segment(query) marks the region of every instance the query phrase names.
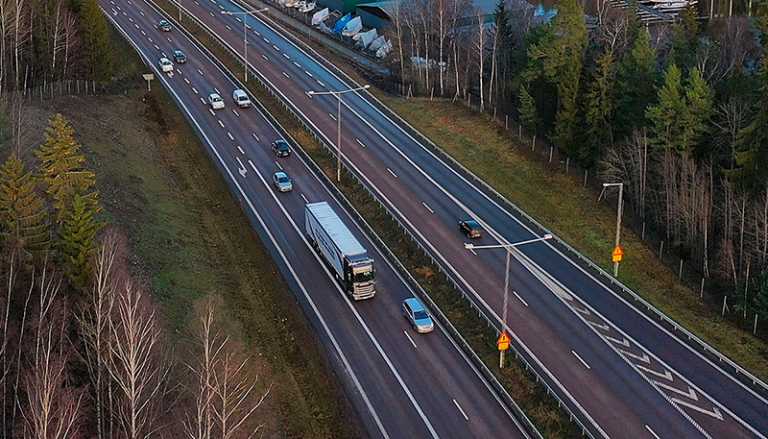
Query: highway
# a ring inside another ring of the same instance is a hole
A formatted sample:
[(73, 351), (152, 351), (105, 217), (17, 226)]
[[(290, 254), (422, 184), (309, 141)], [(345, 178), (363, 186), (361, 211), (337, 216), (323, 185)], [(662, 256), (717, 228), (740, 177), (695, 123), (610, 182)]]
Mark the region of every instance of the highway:
[[(231, 98), (232, 90), (239, 87), (179, 29), (163, 33), (155, 28), (162, 16), (145, 1), (101, 0), (100, 5), (113, 23), (140, 54), (192, 125), (273, 257), (316, 330), (362, 424), (371, 437), (394, 438), (486, 438), (503, 431), (506, 437), (525, 438), (521, 426), (479, 373), (439, 325), (432, 334), (417, 335), (401, 315), (400, 302), (413, 295), (413, 291), (322, 182), (300, 154), (278, 159), (271, 151), (271, 142), (282, 137), (280, 132), (258, 108), (240, 109), (235, 107)], [(377, 272), (377, 296), (368, 301), (352, 303), (308, 243), (303, 232), (305, 202), (328, 201), (374, 258)], [(185, 52), (189, 62), (175, 65), (173, 73), (161, 73), (156, 66), (160, 56), (170, 56), (175, 48)], [(294, 190), (286, 194), (277, 193), (271, 183), (271, 175), (278, 170), (284, 170), (293, 178)], [(207, 94), (217, 91), (226, 101), (226, 109), (213, 111), (206, 102)], [(300, 343), (312, 343), (318, 340), (296, 340)]]
[[(518, 347), (530, 353), (555, 384), (556, 392), (597, 437), (712, 437), (716, 438), (763, 437), (768, 433), (768, 404), (765, 398), (647, 317), (550, 243), (544, 242), (524, 247), (515, 252), (509, 281), (514, 294), (510, 301), (508, 326)], [(456, 226), (457, 220), (471, 217), (481, 222), (488, 234), (478, 244), (521, 241), (535, 237), (510, 207), (498, 202), (485, 188), (473, 182), (423, 144), (405, 123), (388, 114), (371, 94), (347, 94), (343, 102), (342, 156), (346, 166), (371, 190), (472, 299), (493, 316), (501, 315), (504, 274), (504, 251), (467, 252)], [(342, 90), (358, 86), (317, 55), (297, 44), (275, 23), (258, 15), (249, 18), (249, 65), (328, 145), (336, 145), (336, 99), (331, 97), (308, 95), (308, 91)], [(219, 11), (243, 11), (239, 5), (228, 0), (195, 0), (182, 2), (185, 9), (203, 23), (230, 49), (242, 55), (242, 21)]]

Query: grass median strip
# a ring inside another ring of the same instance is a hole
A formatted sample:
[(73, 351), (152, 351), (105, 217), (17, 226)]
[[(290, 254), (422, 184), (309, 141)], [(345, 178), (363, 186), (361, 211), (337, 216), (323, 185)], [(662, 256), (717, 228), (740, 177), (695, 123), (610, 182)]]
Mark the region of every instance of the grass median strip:
[[(578, 429), (541, 386), (537, 384), (535, 378), (514, 360), (510, 366), (498, 371), (498, 354), (495, 348), (495, 335), (453, 288), (449, 282), (414, 244), (410, 242), (394, 221), (367, 193), (347, 175), (339, 186), (341, 190), (426, 290), (490, 369), (494, 371), (511, 396), (515, 399), (544, 435), (549, 438), (574, 437), (580, 434)], [(311, 136), (289, 112), (254, 79), (248, 82), (250, 90), (291, 135), (319, 165), (331, 179), (335, 178), (334, 158)], [(187, 29), (233, 72), (241, 72), (242, 65), (198, 26), (187, 19), (185, 23)], [(160, 0), (158, 4), (167, 11), (176, 12), (169, 2)]]

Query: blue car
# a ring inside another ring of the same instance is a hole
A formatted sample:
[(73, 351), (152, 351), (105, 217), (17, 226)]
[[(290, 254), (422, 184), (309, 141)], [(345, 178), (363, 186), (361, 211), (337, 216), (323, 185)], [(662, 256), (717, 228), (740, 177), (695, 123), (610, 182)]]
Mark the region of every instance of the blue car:
[(415, 330), (419, 333), (428, 333), (433, 331), (434, 327), (433, 321), (428, 312), (420, 300), (414, 297), (403, 300), (402, 307), (404, 316), (409, 322), (413, 328)]

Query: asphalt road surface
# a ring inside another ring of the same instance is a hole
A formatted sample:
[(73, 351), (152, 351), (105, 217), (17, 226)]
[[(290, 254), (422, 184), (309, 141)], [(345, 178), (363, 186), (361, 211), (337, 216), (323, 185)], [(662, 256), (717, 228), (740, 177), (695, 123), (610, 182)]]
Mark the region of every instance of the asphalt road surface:
[[(527, 350), (554, 381), (557, 393), (594, 434), (610, 437), (712, 437), (717, 438), (764, 437), (768, 430), (768, 404), (765, 398), (648, 318), (549, 243), (535, 243), (515, 251), (510, 276), (511, 291), (508, 325), (521, 349)], [(342, 154), (345, 164), (367, 185), (475, 301), (493, 315), (501, 315), (504, 275), (504, 250), (471, 253), (463, 248), (464, 238), (458, 232), (457, 221), (471, 217), (481, 222), (488, 233), (476, 245), (523, 241), (535, 237), (512, 212), (414, 138), (406, 124), (389, 115), (373, 97), (364, 92), (345, 94), (342, 106)], [(298, 45), (280, 27), (260, 13), (248, 18), (248, 61), (252, 71), (259, 74), (329, 145), (336, 145), (336, 98), (329, 96), (310, 96), (309, 91), (343, 90), (356, 86), (317, 54)], [(242, 11), (241, 7), (229, 0), (185, 0), (182, 7), (203, 22), (225, 45), (243, 55), (243, 24), (240, 17), (225, 15), (220, 11)]]
[[(230, 95), (237, 86), (180, 31), (160, 32), (156, 26), (161, 17), (150, 5), (142, 1), (103, 1), (99, 3), (111, 20), (133, 45), (171, 95), (197, 132), (276, 261), (314, 325), (364, 425), (372, 437), (409, 438), (486, 438), (503, 431), (506, 437), (524, 437), (518, 422), (490, 389), (488, 384), (439, 326), (432, 334), (420, 335), (413, 331), (400, 313), (400, 301), (413, 295), (411, 290), (298, 155), (278, 159), (271, 151), (271, 142), (282, 136), (257, 108), (241, 109), (235, 107)], [(305, 202), (329, 202), (375, 259), (377, 274), (377, 296), (370, 300), (352, 304), (307, 242), (303, 232)], [(162, 55), (169, 58), (175, 48), (187, 54), (187, 64), (175, 64), (173, 73), (161, 73), (156, 66)], [(271, 184), (271, 175), (282, 169), (293, 178), (294, 191), (279, 194)], [(208, 94), (217, 91), (226, 101), (226, 109), (212, 111), (206, 101)], [(311, 343), (315, 340), (297, 340), (298, 343)]]

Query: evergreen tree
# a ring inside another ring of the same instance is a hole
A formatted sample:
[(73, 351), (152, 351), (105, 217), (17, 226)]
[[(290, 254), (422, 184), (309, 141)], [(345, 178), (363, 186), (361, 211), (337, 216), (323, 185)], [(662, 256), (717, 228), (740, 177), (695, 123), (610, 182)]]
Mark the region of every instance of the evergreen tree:
[(711, 89), (704, 79), (699, 69), (694, 67), (690, 73), (687, 85), (686, 96), (686, 112), (683, 120), (685, 124), (683, 133), (682, 144), (682, 148), (686, 150), (692, 149), (698, 159), (705, 159), (709, 154), (709, 146), (712, 144), (705, 137), (710, 127), (709, 124), (714, 110), (713, 105), (713, 93)]
[(699, 29), (699, 25), (696, 16), (696, 11), (694, 6), (689, 6), (680, 13), (680, 22), (676, 23), (673, 30), (672, 49), (669, 60), (675, 63), (685, 71), (694, 64), (695, 57), (698, 45)]
[(615, 139), (623, 139), (629, 136), (633, 130), (645, 126), (647, 122), (644, 116), (646, 109), (653, 101), (657, 76), (657, 57), (655, 49), (651, 45), (650, 35), (647, 29), (641, 28), (637, 34), (632, 47), (623, 57), (617, 71), (616, 93), (617, 99), (613, 126)]
[(106, 19), (100, 9), (97, 0), (78, 0), (73, 4), (78, 12), (80, 27), (80, 32), (82, 43), (81, 47), (84, 49), (87, 65), (90, 70), (91, 78), (97, 80), (108, 80), (112, 73), (114, 62), (114, 52), (110, 42), (110, 32)]
[(63, 221), (59, 235), (58, 249), (64, 271), (71, 283), (78, 288), (84, 288), (88, 285), (91, 274), (91, 257), (95, 248), (95, 241), (96, 235), (101, 226), (96, 219), (96, 212), (92, 204), (85, 198), (76, 194), (73, 199), (71, 212)]
[(494, 14), (495, 20), (495, 37), (497, 40), (496, 47), (497, 45), (496, 53), (497, 73), (496, 78), (497, 102), (501, 102), (508, 101), (514, 91), (510, 86), (514, 75), (515, 67), (515, 51), (520, 49), (516, 47), (514, 36), (510, 26), (509, 10), (507, 10), (505, 0), (499, 0)]
[(538, 126), (538, 120), (535, 101), (529, 92), (527, 86), (524, 84), (520, 86), (518, 98), (519, 102), (519, 109), (518, 109), (520, 121), (524, 129), (532, 135), (532, 142), (535, 142), (536, 134)]
[(612, 50), (607, 50), (597, 59), (595, 72), (587, 93), (585, 101), (585, 117), (587, 126), (584, 156), (581, 161), (590, 165), (601, 156), (601, 150), (613, 142), (613, 138), (611, 121), (614, 109), (614, 98), (613, 94), (615, 69)]
[(684, 146), (681, 141), (683, 137), (683, 125), (682, 121), (686, 112), (686, 105), (681, 82), (681, 72), (675, 64), (671, 64), (666, 70), (663, 84), (658, 91), (658, 103), (648, 108), (645, 115), (651, 123), (651, 142), (658, 147), (667, 148), (674, 148), (679, 151), (684, 151)]
[(22, 161), (18, 159), (15, 155), (11, 155), (0, 168), (0, 231), (7, 245), (25, 250), (29, 256), (40, 256), (49, 248), (50, 242), (49, 220), (47, 211), (44, 201), (36, 192), (36, 180), (32, 173), (27, 171)]
[(737, 169), (728, 174), (748, 189), (762, 189), (768, 179), (768, 60), (764, 57), (761, 66), (759, 75), (761, 84), (760, 93), (755, 106), (753, 119), (739, 134), (737, 142), (737, 148), (735, 160)]
[(56, 114), (51, 119), (45, 135), (45, 141), (35, 153), (40, 163), (40, 173), (46, 185), (46, 190), (54, 206), (57, 222), (61, 222), (67, 213), (74, 195), (79, 193), (96, 207), (98, 195), (94, 188), (95, 182), (95, 175), (90, 171), (84, 168), (85, 158), (80, 152), (80, 146), (74, 137), (74, 131), (65, 118), (60, 114)]
[(758, 278), (753, 292), (755, 312), (759, 315), (764, 325), (768, 320), (768, 271), (763, 271)]
[(553, 139), (557, 146), (565, 151), (572, 157), (579, 157), (580, 153), (575, 137), (575, 132), (578, 120), (578, 97), (583, 61), (587, 43), (587, 31), (583, 11), (579, 3), (575, 0), (564, 0), (558, 4), (558, 14), (553, 21), (551, 31), (544, 35), (542, 39), (529, 49), (529, 58), (541, 64), (543, 77), (557, 88), (557, 108), (553, 133)]

